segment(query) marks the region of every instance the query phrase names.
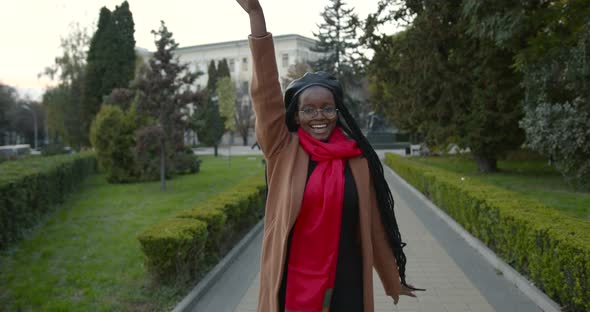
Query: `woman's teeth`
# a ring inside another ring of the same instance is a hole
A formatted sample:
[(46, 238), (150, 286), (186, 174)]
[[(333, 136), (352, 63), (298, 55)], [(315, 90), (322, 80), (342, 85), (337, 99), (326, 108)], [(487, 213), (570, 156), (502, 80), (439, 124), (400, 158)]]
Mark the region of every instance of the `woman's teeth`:
[(327, 124), (323, 124), (321, 125), (312, 125), (311, 127), (315, 129), (322, 129), (327, 127)]

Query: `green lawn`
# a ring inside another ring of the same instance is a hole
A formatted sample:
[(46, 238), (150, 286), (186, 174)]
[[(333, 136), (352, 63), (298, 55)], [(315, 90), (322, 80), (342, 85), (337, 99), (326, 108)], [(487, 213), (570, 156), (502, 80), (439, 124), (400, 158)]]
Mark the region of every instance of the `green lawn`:
[(0, 255), (0, 311), (157, 311), (170, 309), (185, 293), (186, 289), (154, 285), (144, 267), (144, 256), (135, 237), (147, 227), (169, 217), (235, 184), (264, 170), (260, 156), (254, 157), (232, 157), (230, 168), (228, 160), (202, 157), (201, 172), (195, 175), (180, 176), (167, 182), (168, 190), (162, 193), (159, 182), (118, 185), (109, 185), (102, 175), (91, 176), (83, 184), (80, 191), (74, 194), (26, 238)]
[(494, 185), (532, 197), (545, 204), (570, 214), (579, 218), (590, 219), (590, 192), (577, 192), (565, 183), (561, 175), (544, 161), (499, 161), (498, 166), (501, 172), (490, 174), (483, 174), (478, 172), (474, 161), (463, 157), (414, 157), (413, 160), (433, 166), (469, 176)]

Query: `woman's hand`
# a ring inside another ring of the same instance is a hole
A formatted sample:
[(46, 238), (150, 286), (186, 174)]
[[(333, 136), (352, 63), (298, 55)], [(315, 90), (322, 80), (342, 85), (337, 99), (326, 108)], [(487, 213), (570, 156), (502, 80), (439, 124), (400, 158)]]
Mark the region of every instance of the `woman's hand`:
[(258, 0), (236, 0), (241, 7), (248, 13), (250, 19), (251, 35), (254, 37), (262, 37), (267, 35), (266, 25), (264, 16), (262, 8)]
[[(405, 286), (406, 285), (401, 285), (401, 290), (400, 295), (404, 295), (408, 296), (413, 297), (415, 298), (416, 296), (411, 289)], [(395, 295), (397, 296), (392, 296), (392, 297), (396, 306), (399, 300), (399, 295)], [(408, 285), (412, 287), (414, 286)]]
[(236, 0), (240, 5), (246, 12), (246, 13), (250, 14), (253, 12), (258, 12), (256, 11), (262, 12), (262, 9), (258, 0)]

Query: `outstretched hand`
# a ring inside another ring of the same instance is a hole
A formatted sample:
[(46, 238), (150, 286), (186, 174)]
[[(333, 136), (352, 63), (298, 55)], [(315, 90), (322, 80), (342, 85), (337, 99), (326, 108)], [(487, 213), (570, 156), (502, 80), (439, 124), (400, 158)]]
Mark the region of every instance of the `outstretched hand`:
[(236, 0), (241, 7), (249, 14), (253, 13), (254, 12), (259, 12), (263, 11), (258, 0)]
[[(415, 298), (416, 296), (412, 290), (406, 286), (402, 284), (401, 286), (401, 290), (400, 295), (404, 295), (408, 296), (413, 297)], [(396, 306), (399, 300), (399, 296), (392, 296), (394, 301), (394, 303)], [(408, 285), (412, 287), (414, 286)]]
[(251, 35), (255, 37), (261, 37), (267, 35), (266, 24), (262, 8), (258, 0), (236, 0), (239, 4), (249, 16), (250, 21)]

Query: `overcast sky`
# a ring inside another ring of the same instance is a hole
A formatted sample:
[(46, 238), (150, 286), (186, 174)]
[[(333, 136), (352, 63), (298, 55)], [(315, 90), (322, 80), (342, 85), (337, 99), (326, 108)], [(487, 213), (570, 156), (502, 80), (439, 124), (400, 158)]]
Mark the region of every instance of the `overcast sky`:
[[(76, 22), (85, 27), (95, 29), (100, 8), (105, 6), (113, 11), (123, 0), (0, 0), (0, 81), (18, 88), (21, 93), (27, 92), (34, 98), (38, 98), (49, 81), (37, 78), (37, 74), (53, 63), (53, 59), (60, 53), (59, 47), (60, 37), (68, 34), (70, 24)], [(239, 39), (245, 39), (249, 33), (249, 24), (247, 16), (234, 0), (128, 0), (135, 24), (135, 37), (137, 46), (154, 50), (153, 36), (150, 31), (159, 27), (159, 21), (164, 20), (180, 46), (185, 46)], [(328, 0), (260, 0), (265, 12), (268, 29), (275, 35), (292, 33), (313, 37), (312, 32), (317, 30), (317, 24), (321, 22), (320, 13), (329, 2)], [(355, 9), (361, 18), (376, 10), (377, 0), (347, 0), (347, 4)]]

